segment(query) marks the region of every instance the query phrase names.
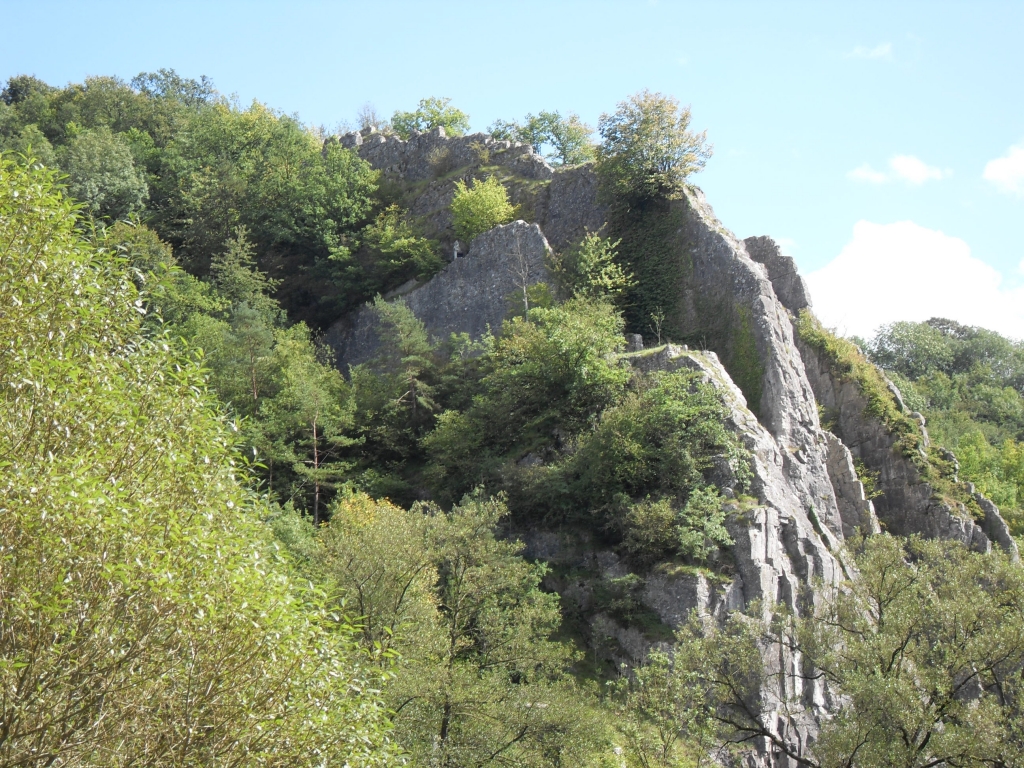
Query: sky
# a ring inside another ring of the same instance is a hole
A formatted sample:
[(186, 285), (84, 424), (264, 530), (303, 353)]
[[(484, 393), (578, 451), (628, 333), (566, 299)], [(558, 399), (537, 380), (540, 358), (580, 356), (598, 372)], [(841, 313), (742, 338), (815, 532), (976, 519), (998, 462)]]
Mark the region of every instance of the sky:
[(644, 88), (673, 95), (692, 108), (692, 128), (707, 131), (716, 153), (694, 182), (704, 190), (720, 221), (740, 237), (770, 234), (794, 257), (810, 285), (817, 315), (840, 332), (868, 337), (882, 323), (942, 316), (1024, 339), (1024, 2), (755, 2), (512, 2), (365, 2), (70, 2), (1, 0), (0, 80), (25, 72), (57, 86), (93, 75), (131, 76), (165, 67), (189, 77), (208, 75), (219, 90), (247, 104), (254, 99), (327, 129), (348, 121), (369, 101), (382, 115), (413, 108), (425, 96), (445, 96), (470, 115), (473, 130), (542, 110), (574, 111), (593, 126), (622, 99)]

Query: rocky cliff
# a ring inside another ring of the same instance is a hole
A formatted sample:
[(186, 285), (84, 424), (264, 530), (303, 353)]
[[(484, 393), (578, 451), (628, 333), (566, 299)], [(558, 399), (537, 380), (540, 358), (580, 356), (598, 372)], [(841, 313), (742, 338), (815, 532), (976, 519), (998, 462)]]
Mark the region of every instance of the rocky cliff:
[[(881, 524), (895, 533), (955, 538), (983, 551), (995, 544), (1014, 553), (1016, 548), (994, 504), (975, 496), (976, 520), (967, 506), (939, 497), (919, 468), (930, 460), (925, 450), (915, 460), (906, 455), (905, 445), (872, 410), (857, 381), (843, 376), (811, 345), (799, 337), (796, 319), (810, 308), (810, 295), (794, 264), (767, 236), (740, 241), (719, 222), (699, 189), (691, 187), (672, 204), (672, 315), (684, 339), (696, 350), (671, 345), (627, 354), (628, 363), (642, 370), (692, 368), (716, 386), (729, 410), (729, 425), (754, 457), (750, 499), (729, 501), (735, 570), (718, 578), (656, 569), (646, 576), (638, 598), (668, 627), (678, 627), (693, 610), (715, 618), (759, 603), (765, 611), (780, 601), (798, 615), (815, 596), (816, 583), (830, 584), (851, 575), (841, 548), (847, 536), (879, 532)], [(455, 180), (497, 174), (528, 218), (478, 236), (465, 258), (457, 259), (426, 284), (403, 286), (404, 300), (434, 335), (495, 332), (522, 286), (548, 279), (544, 258), (548, 248), (560, 249), (605, 226), (608, 213), (597, 198), (597, 179), (589, 166), (554, 170), (528, 148), (494, 140), (483, 134), (451, 139), (438, 130), (402, 141), (392, 137), (349, 135), (340, 139), (404, 189), (406, 205), (442, 239), (451, 238), (448, 211)], [(827, 691), (803, 679), (800, 659), (780, 647), (773, 654), (787, 674), (761, 697), (764, 721), (799, 748), (815, 735), (815, 722), (827, 709)], [(625, 567), (613, 552), (601, 552), (583, 538), (542, 531), (523, 532), (531, 556), (586, 570), (600, 581), (621, 578)], [(328, 337), (345, 365), (370, 358), (376, 345), (372, 314), (365, 309), (331, 328)], [(615, 637), (621, 655), (637, 658), (655, 641), (597, 611), (588, 617), (595, 635)], [(567, 600), (588, 601), (586, 581), (555, 583)], [(865, 496), (856, 461), (875, 474), (880, 495), (873, 502)], [(765, 742), (750, 765), (783, 765)], [(818, 408), (836, 416), (832, 432), (821, 427)], [(734, 497), (726, 472), (719, 484)]]

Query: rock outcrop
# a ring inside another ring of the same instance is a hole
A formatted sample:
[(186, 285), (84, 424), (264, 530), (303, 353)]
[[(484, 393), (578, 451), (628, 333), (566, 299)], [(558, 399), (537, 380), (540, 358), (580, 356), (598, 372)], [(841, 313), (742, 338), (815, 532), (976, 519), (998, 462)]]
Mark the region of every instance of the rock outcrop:
[[(983, 513), (983, 519), (976, 521), (962, 503), (943, 498), (922, 476), (919, 461), (926, 461), (927, 432), (921, 424), (922, 440), (916, 457), (907, 455), (897, 439), (878, 418), (871, 415), (865, 395), (856, 381), (835, 375), (830, 365), (816, 349), (798, 338), (798, 346), (817, 400), (835, 418), (835, 428), (844, 446), (872, 472), (876, 474), (880, 495), (873, 501), (878, 518), (889, 533), (906, 536), (917, 534), (929, 538), (953, 539), (981, 552), (990, 552), (993, 542), (1016, 558), (1017, 548), (1006, 523), (993, 503), (978, 494), (975, 499)], [(896, 389), (891, 387), (891, 395), (898, 408), (906, 410)]]
[[(412, 311), (424, 324), (429, 334), (439, 341), (445, 341), (453, 333), (467, 333), (476, 340), (488, 332), (500, 333), (502, 322), (513, 305), (522, 310), (524, 289), (539, 282), (551, 281), (545, 261), (550, 248), (538, 225), (518, 221), (493, 229), (474, 239), (468, 254), (451, 262), (437, 275), (423, 285), (408, 284), (397, 290)], [(370, 306), (363, 306), (355, 315), (331, 326), (324, 339), (334, 350), (340, 363), (346, 367), (368, 361), (375, 355), (380, 345), (376, 315)]]
[[(854, 576), (841, 550), (847, 536), (879, 532), (881, 524), (891, 532), (956, 539), (985, 552), (995, 544), (1016, 555), (1014, 541), (994, 504), (977, 495), (980, 521), (939, 498), (879, 419), (872, 418), (856, 381), (842, 381), (796, 333), (794, 317), (811, 306), (810, 294), (793, 261), (767, 236), (739, 240), (719, 222), (699, 189), (690, 186), (670, 206), (674, 228), (676, 305), (671, 308), (686, 339), (701, 351), (673, 346), (641, 351), (642, 339), (633, 335), (628, 362), (641, 370), (693, 369), (717, 388), (729, 410), (728, 422), (752, 456), (753, 479), (745, 496), (729, 501), (734, 570), (715, 580), (696, 573), (656, 569), (646, 576), (638, 599), (668, 627), (677, 627), (694, 611), (717, 620), (731, 611), (759, 604), (764, 611), (781, 602), (799, 616), (816, 597), (816, 585)], [(464, 331), (475, 337), (498, 330), (515, 295), (527, 285), (548, 279), (544, 260), (549, 246), (559, 250), (604, 227), (608, 213), (598, 200), (596, 176), (589, 166), (554, 170), (527, 147), (494, 141), (483, 133), (451, 140), (436, 131), (403, 141), (393, 137), (349, 135), (340, 139), (376, 167), (413, 190), (409, 210), (441, 231), (451, 223), (447, 211), (453, 180), (506, 173), (518, 180), (506, 182), (535, 223), (519, 221), (478, 236), (464, 259), (457, 259), (425, 285), (401, 288), (409, 307), (437, 338)], [(803, 661), (781, 646), (772, 651), (782, 673), (762, 697), (764, 723), (800, 750), (815, 736), (818, 717), (827, 716), (828, 692), (802, 674)], [(588, 571), (605, 580), (619, 579), (625, 566), (614, 553), (566, 542), (553, 532), (523, 531), (529, 556)], [(372, 358), (377, 346), (374, 315), (366, 308), (331, 329), (328, 338), (346, 365)], [(613, 637), (634, 661), (652, 644), (641, 634), (600, 612), (590, 618), (594, 633)], [(796, 765), (763, 743), (746, 764), (763, 767)], [(567, 600), (588, 601), (586, 580), (553, 584)], [(867, 499), (855, 459), (877, 475), (878, 499)], [(833, 434), (819, 424), (819, 404), (837, 416)], [(728, 488), (730, 472), (725, 468), (718, 484)]]
[(794, 258), (782, 253), (779, 247), (769, 236), (747, 237), (744, 244), (751, 258), (765, 266), (768, 278), (771, 282), (778, 298), (789, 311), (796, 314), (803, 309), (812, 307), (809, 289), (804, 279), (799, 273)]

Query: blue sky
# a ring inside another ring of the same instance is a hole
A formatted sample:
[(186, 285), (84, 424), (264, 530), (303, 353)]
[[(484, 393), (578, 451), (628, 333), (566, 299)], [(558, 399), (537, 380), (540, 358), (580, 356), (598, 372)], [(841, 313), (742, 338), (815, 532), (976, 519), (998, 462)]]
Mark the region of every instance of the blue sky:
[(1024, 2), (880, 3), (483, 2), (238, 3), (16, 2), (0, 0), (4, 31), (0, 55), (0, 78), (27, 72), (57, 85), (95, 74), (131, 75), (168, 66), (187, 76), (209, 75), (223, 93), (236, 93), (244, 104), (255, 98), (311, 123), (334, 126), (369, 100), (384, 114), (413, 107), (424, 95), (448, 96), (470, 115), (474, 129), (543, 109), (577, 112), (592, 125), (622, 98), (644, 87), (671, 94), (692, 106), (694, 128), (707, 130), (716, 152), (705, 171), (694, 178), (725, 225), (742, 237), (765, 233), (779, 240), (810, 277), (818, 313), (842, 330), (864, 334), (881, 322), (944, 315), (1024, 338)]

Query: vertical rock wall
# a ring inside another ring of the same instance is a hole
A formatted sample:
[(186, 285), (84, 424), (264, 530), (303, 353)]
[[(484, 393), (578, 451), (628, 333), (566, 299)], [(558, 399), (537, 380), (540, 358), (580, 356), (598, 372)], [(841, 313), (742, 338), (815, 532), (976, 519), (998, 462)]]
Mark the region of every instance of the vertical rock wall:
[[(516, 306), (521, 312), (523, 305), (522, 292), (525, 287), (551, 280), (545, 261), (550, 248), (538, 225), (517, 221), (493, 229), (474, 239), (468, 254), (451, 262), (437, 275), (425, 284), (403, 286), (402, 297), (415, 316), (423, 322), (429, 334), (439, 341), (446, 341), (452, 333), (467, 333), (476, 340), (489, 331), (498, 333), (509, 310)], [(371, 359), (380, 347), (376, 316), (370, 306), (364, 306), (352, 316), (330, 326), (324, 340), (332, 347), (343, 370)]]

